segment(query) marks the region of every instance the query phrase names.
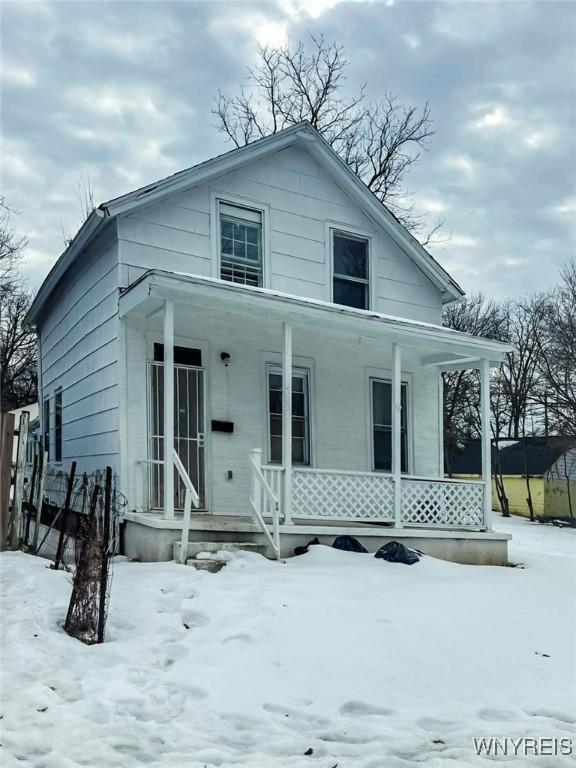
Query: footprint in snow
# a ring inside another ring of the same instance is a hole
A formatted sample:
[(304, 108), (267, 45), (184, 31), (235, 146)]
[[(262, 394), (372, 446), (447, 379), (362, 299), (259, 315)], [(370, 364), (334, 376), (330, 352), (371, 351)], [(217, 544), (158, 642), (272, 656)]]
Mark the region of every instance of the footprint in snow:
[(541, 710), (530, 711), (526, 713), (533, 717), (541, 717), (556, 720), (561, 723), (572, 725), (576, 725), (576, 719), (571, 715), (561, 711), (553, 710), (543, 709)]
[(189, 651), (185, 646), (176, 644), (172, 642), (170, 643), (159, 647), (157, 653), (157, 659), (154, 663), (154, 666), (159, 667), (163, 669), (167, 669), (173, 666), (176, 662), (180, 661), (188, 655)]
[(394, 710), (388, 709), (373, 705), (360, 701), (350, 701), (342, 705), (339, 710), (342, 715), (357, 716), (389, 716), (394, 714)]
[(158, 603), (156, 609), (157, 613), (163, 614), (167, 613), (171, 614), (177, 611), (180, 605), (180, 601), (175, 597), (171, 596), (167, 596), (165, 599)]
[(288, 728), (299, 731), (327, 727), (330, 723), (329, 719), (306, 712), (290, 706), (264, 703), (261, 708), (267, 712), (285, 719), (285, 723)]
[(417, 721), (417, 725), (422, 729), (433, 732), (442, 731), (455, 727), (458, 723), (452, 721), (428, 717), (426, 718), (422, 718)]
[(250, 644), (253, 642), (253, 638), (250, 634), (244, 633), (237, 634), (225, 637), (222, 641), (224, 643), (229, 643)]
[(181, 616), (182, 622), (186, 630), (187, 629), (193, 629), (203, 627), (209, 624), (210, 620), (206, 614), (200, 611), (194, 611), (184, 611)]
[(483, 720), (494, 722), (503, 721), (517, 720), (517, 715), (515, 712), (508, 710), (503, 710), (486, 708), (478, 711), (478, 717)]

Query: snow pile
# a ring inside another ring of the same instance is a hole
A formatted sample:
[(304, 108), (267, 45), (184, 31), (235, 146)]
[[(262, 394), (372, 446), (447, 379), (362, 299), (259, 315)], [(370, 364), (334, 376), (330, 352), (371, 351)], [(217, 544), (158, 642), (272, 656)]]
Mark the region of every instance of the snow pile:
[[(118, 560), (115, 565), (107, 640), (103, 646), (83, 646), (60, 630), (71, 588), (69, 575), (47, 569), (46, 561), (19, 553), (1, 554), (3, 596), (1, 764), (38, 768), (159, 766), (163, 767), (246, 766), (253, 768), (384, 768), (494, 765), (493, 760), (475, 755), (472, 737), (571, 737), (576, 748), (574, 693), (576, 685), (573, 650), (575, 593), (573, 533), (514, 520), (506, 524), (518, 541), (512, 560), (525, 562), (525, 569), (464, 566), (427, 558), (413, 566), (389, 563), (367, 555), (313, 546), (308, 554), (279, 565), (252, 554), (237, 554), (219, 574), (210, 574), (175, 564), (141, 564)], [(557, 766), (559, 757), (532, 758), (540, 768)], [(527, 765), (524, 757), (506, 759), (506, 766)]]

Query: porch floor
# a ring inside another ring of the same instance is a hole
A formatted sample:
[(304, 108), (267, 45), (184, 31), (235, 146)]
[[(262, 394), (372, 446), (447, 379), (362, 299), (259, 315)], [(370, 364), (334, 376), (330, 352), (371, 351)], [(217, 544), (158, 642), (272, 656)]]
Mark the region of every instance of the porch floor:
[[(295, 547), (317, 537), (321, 544), (331, 545), (335, 537), (346, 534), (356, 537), (370, 552), (374, 552), (385, 543), (392, 540), (404, 540), (407, 545), (435, 557), (462, 563), (501, 565), (507, 564), (507, 542), (511, 537), (507, 534), (493, 531), (449, 530), (434, 528), (397, 528), (392, 525), (359, 522), (305, 521), (296, 519), (292, 525), (280, 525), (280, 529), (283, 557), (291, 556)], [(126, 554), (132, 558), (142, 560), (172, 560), (173, 543), (180, 540), (182, 526), (182, 516), (167, 519), (160, 514), (128, 512), (123, 517), (127, 521), (126, 542)], [(233, 516), (199, 514), (191, 516), (189, 541), (239, 541), (266, 543), (261, 529), (246, 516)]]

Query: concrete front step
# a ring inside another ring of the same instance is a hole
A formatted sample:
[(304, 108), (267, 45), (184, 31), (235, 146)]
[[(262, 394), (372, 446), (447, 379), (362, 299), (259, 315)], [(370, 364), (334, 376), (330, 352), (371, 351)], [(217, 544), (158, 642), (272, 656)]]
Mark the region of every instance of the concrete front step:
[(196, 559), (189, 559), (185, 562), (187, 566), (191, 566), (198, 570), (206, 571), (212, 573), (220, 571), (226, 564), (226, 562), (221, 560), (208, 560), (204, 559), (200, 560)]
[[(204, 553), (214, 554), (220, 551), (230, 552), (241, 551), (248, 551), (260, 554), (265, 555), (267, 550), (266, 546), (262, 544), (247, 542), (211, 541), (193, 541), (188, 543), (186, 555), (187, 561), (192, 558), (197, 558), (199, 554)], [(174, 560), (180, 561), (181, 542), (174, 542)]]

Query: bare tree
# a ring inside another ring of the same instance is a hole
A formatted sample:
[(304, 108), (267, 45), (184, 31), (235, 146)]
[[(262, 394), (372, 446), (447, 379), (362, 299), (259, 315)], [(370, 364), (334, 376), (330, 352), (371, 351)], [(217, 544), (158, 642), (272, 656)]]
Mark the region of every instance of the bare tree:
[[(420, 108), (401, 104), (396, 95), (386, 92), (382, 100), (375, 102), (368, 101), (364, 86), (352, 95), (346, 95), (346, 74), (349, 64), (342, 47), (321, 37), (311, 36), (309, 47), (300, 42), (296, 46), (258, 47), (258, 64), (250, 68), (238, 95), (230, 97), (219, 91), (213, 111), (217, 118), (217, 126), (238, 148), (304, 120), (311, 124), (378, 198), (385, 203), (399, 220), (414, 233), (420, 234), (424, 226), (423, 216), (417, 216), (404, 188), (405, 174), (419, 159), (422, 151), (433, 134), (430, 112), (427, 104)], [(434, 236), (441, 225), (437, 222), (432, 231)]]
[(546, 306), (544, 330), (540, 337), (539, 354), (539, 364), (544, 383), (546, 395), (544, 405), (552, 418), (553, 428), (561, 434), (576, 436), (576, 259), (572, 258), (565, 266), (561, 273), (561, 284), (550, 296)]
[(526, 299), (508, 303), (507, 311), (509, 326), (508, 339), (513, 344), (514, 350), (508, 353), (497, 374), (495, 385), (501, 389), (506, 405), (507, 415), (497, 435), (516, 440), (526, 436), (526, 421), (531, 403), (536, 399), (536, 394), (542, 387), (540, 372), (542, 340), (548, 308), (548, 297), (543, 294), (537, 294)]
[(90, 215), (95, 207), (95, 187), (91, 180), (89, 172), (81, 172), (76, 191), (76, 196), (79, 203), (81, 215), (81, 225)]
[(18, 282), (18, 265), (27, 242), (25, 237), (17, 236), (13, 223), (13, 217), (15, 212), (7, 203), (2, 195), (0, 201), (0, 303), (7, 291), (14, 290)]
[[(480, 436), (480, 392), (478, 372), (469, 370), (443, 372), (445, 460), (446, 471), (451, 475), (454, 458), (467, 441)], [(481, 294), (469, 296), (459, 303), (445, 307), (442, 324), (455, 330), (494, 339), (506, 340), (508, 333), (508, 320), (504, 307), (493, 300), (488, 300)], [(493, 411), (499, 414), (498, 402), (493, 402)]]
[(32, 296), (22, 288), (18, 287), (13, 290), (4, 292), (1, 298), (0, 315), (0, 410), (5, 411), (31, 403), (37, 399), (37, 345), (35, 333), (25, 328), (23, 322), (32, 301)]

